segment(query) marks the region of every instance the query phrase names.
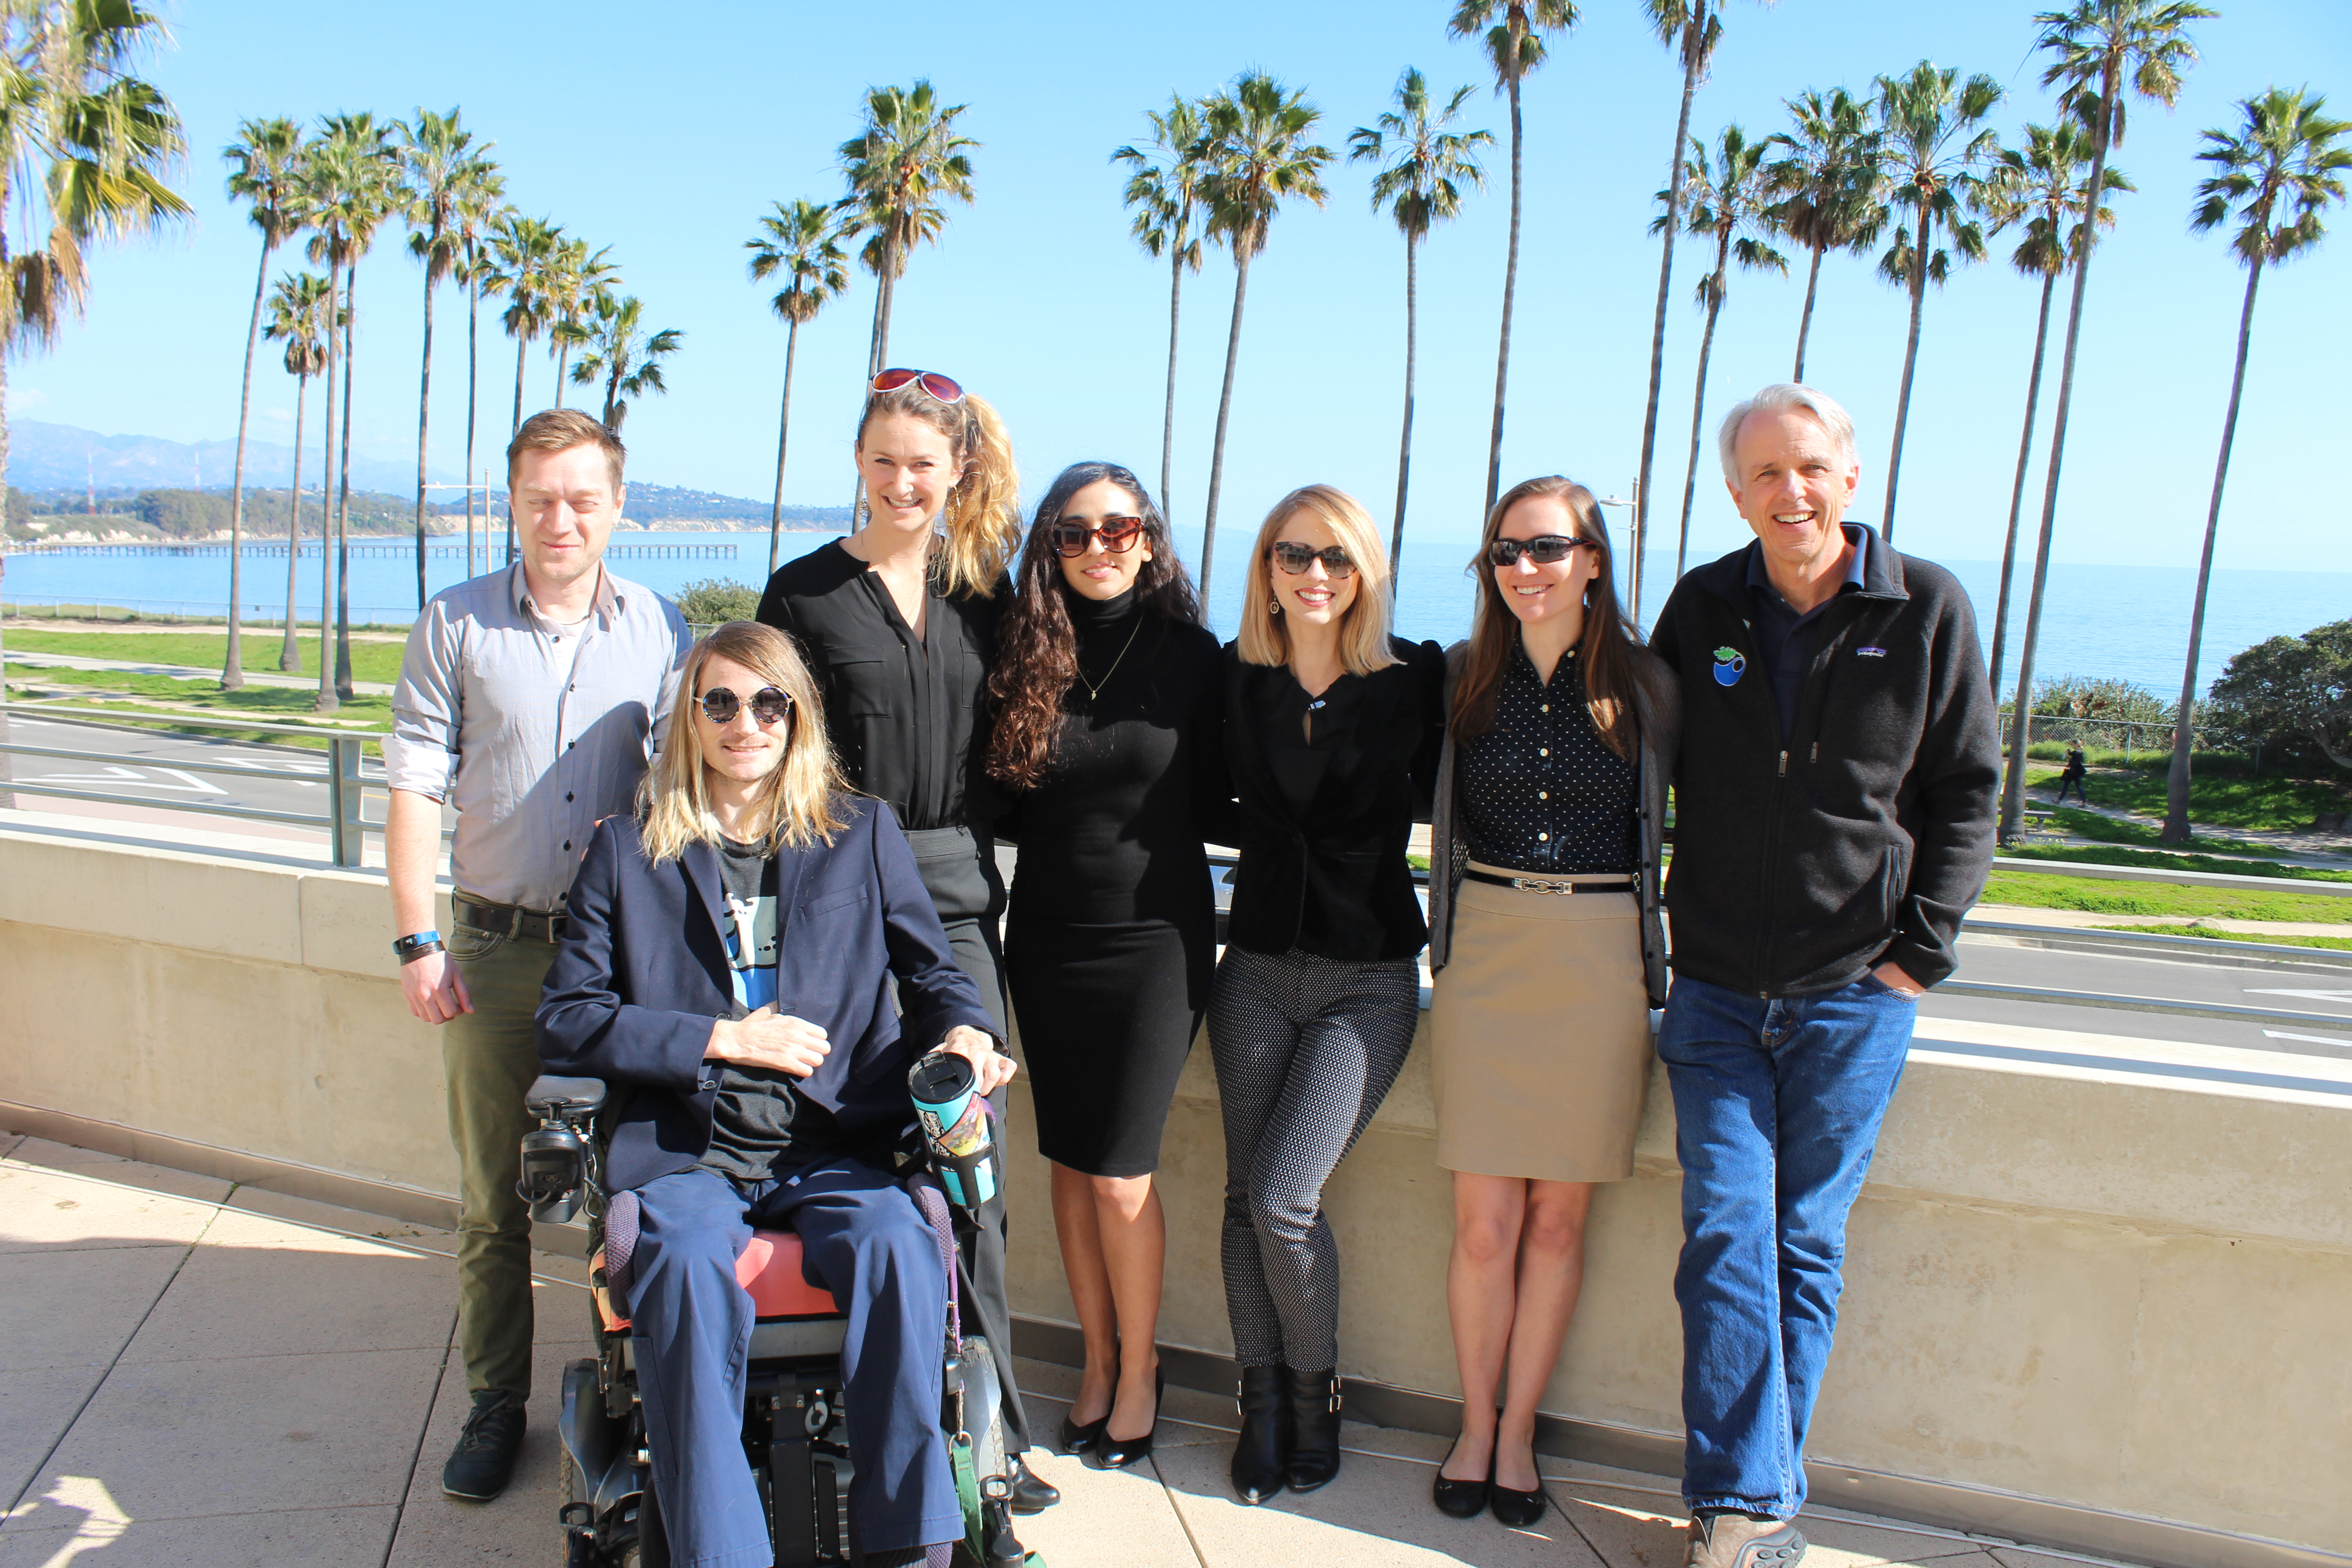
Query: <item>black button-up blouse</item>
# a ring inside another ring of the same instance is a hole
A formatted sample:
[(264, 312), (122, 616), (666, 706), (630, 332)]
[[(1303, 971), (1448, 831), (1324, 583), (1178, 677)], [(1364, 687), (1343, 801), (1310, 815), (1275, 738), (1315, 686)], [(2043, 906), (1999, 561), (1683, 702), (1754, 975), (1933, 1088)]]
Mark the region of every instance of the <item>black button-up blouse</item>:
[(1470, 858), (1501, 868), (1538, 873), (1632, 873), (1639, 863), (1636, 767), (1610, 750), (1591, 718), (1577, 650), (1563, 655), (1548, 683), (1541, 680), (1517, 638), (1496, 696), (1494, 726), (1462, 747), (1459, 766), (1460, 805)]

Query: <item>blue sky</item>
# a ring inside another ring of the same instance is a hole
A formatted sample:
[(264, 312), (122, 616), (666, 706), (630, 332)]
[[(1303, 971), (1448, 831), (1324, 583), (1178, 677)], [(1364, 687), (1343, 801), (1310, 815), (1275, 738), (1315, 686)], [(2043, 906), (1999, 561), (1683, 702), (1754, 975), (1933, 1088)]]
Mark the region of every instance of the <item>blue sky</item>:
[[(188, 122), (193, 226), (98, 259), (92, 310), (49, 355), (11, 366), (17, 416), (188, 441), (231, 436), (258, 238), (223, 195), (218, 153), (245, 116), (450, 107), (496, 145), (513, 202), (612, 250), (654, 323), (685, 331), (667, 395), (631, 413), (633, 475), (763, 499), (772, 491), (784, 333), (744, 274), (742, 242), (772, 199), (837, 195), (835, 159), (869, 84), (931, 78), (978, 140), (976, 196), (899, 285), (891, 359), (950, 372), (1001, 405), (1034, 496), (1065, 462), (1102, 456), (1157, 473), (1168, 310), (1167, 272), (1132, 245), (1109, 153), (1172, 89), (1197, 95), (1255, 66), (1307, 90), (1332, 148), (1383, 110), (1402, 68), (1417, 64), (1439, 89), (1489, 79), (1474, 48), (1444, 37), (1445, 4), (942, 5), (514, 7), (432, 3), (353, 7), (181, 0), (172, 47), (149, 67)], [(2117, 162), (2137, 183), (2095, 264), (2055, 552), (2063, 562), (2193, 565), (2205, 515), (2244, 278), (2222, 241), (2187, 233), (2198, 130), (2234, 121), (2233, 101), (2276, 83), (2333, 89), (2352, 113), (2352, 18), (2338, 0), (2219, 0), (2178, 111), (2137, 105)], [(1559, 469), (1622, 495), (1637, 466), (1659, 251), (1645, 231), (1672, 140), (1679, 74), (1631, 0), (1596, 0), (1526, 88), (1528, 188), (1504, 479)], [(1402, 334), (1402, 246), (1390, 220), (1370, 212), (1364, 168), (1339, 163), (1325, 208), (1286, 208), (1251, 276), (1219, 533), (1228, 551), (1280, 493), (1311, 479), (1341, 484), (1386, 519), (1394, 491)], [(2265, 278), (2220, 549), (2222, 564), (2352, 571), (2342, 488), (2312, 464), (2343, 444), (2352, 342), (2352, 214), (2325, 248)], [(1954, 560), (1998, 556), (2015, 458), (2036, 291), (2007, 266), (2010, 239), (1929, 299), (1903, 477), (1898, 543)], [(1779, 130), (1784, 97), (1937, 60), (2007, 84), (1996, 127), (2048, 120), (2028, 5), (1729, 0), (1725, 42), (1694, 109), (1694, 132)], [(1474, 531), (1481, 497), (1507, 208), (1507, 148), (1494, 150), (1490, 189), (1425, 247), (1411, 533), (1436, 541)], [(1828, 260), (1808, 375), (1851, 407), (1862, 430), (1863, 516), (1877, 516), (1903, 348), (1906, 301), (1859, 258)], [(788, 500), (843, 503), (873, 286), (866, 276), (802, 335)], [(384, 458), (415, 451), (422, 274), (393, 234), (361, 268), (358, 440)], [(1231, 259), (1218, 252), (1185, 286), (1174, 499), (1179, 527), (1198, 531), (1232, 289)], [(1710, 411), (1787, 373), (1802, 289), (1801, 267), (1788, 279), (1736, 274), (1715, 351)], [(1706, 257), (1689, 241), (1677, 255), (1654, 493), (1664, 550), (1681, 501), (1700, 318), (1689, 298)], [(438, 305), (434, 465), (455, 471), (461, 457), (463, 308), (453, 289)], [(1719, 554), (1745, 535), (1703, 457), (1693, 524), (1693, 558)], [(484, 450), (495, 450), (513, 376), (513, 346), (484, 321)], [(267, 355), (257, 378), (255, 433), (288, 439), (294, 385)], [(1505, 102), (1482, 89), (1468, 120), (1507, 138)], [(529, 402), (545, 403), (553, 373), (533, 350)]]

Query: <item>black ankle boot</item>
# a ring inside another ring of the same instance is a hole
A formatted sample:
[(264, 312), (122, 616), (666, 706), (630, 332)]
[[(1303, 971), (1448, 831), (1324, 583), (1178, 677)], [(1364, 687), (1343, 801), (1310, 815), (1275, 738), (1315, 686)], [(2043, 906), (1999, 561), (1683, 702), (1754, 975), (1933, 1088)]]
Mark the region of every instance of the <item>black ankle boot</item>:
[(1230, 1468), (1236, 1495), (1245, 1504), (1257, 1504), (1278, 1492), (1285, 1484), (1286, 1464), (1292, 1449), (1292, 1409), (1286, 1396), (1284, 1368), (1271, 1367), (1242, 1367), (1236, 1401), (1242, 1421)]
[(1314, 1372), (1299, 1372), (1285, 1367), (1286, 1402), (1292, 1414), (1294, 1435), (1286, 1471), (1290, 1490), (1303, 1492), (1319, 1489), (1337, 1476), (1340, 1462), (1341, 1384), (1335, 1368)]

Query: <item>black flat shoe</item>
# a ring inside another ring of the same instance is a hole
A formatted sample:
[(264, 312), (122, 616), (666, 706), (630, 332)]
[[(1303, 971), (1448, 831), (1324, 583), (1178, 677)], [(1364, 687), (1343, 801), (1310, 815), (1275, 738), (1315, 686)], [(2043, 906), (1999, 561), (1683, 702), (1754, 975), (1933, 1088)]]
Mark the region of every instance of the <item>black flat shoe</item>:
[(1292, 1443), (1292, 1412), (1285, 1393), (1282, 1367), (1242, 1367), (1236, 1402), (1241, 1422), (1230, 1467), (1232, 1484), (1240, 1501), (1253, 1506), (1282, 1491)]
[(1108, 1413), (1104, 1417), (1089, 1423), (1080, 1424), (1066, 1415), (1060, 1429), (1060, 1447), (1066, 1454), (1076, 1455), (1082, 1454), (1092, 1448), (1101, 1437), (1108, 1420)]
[(1106, 1417), (1090, 1464), (1095, 1468), (1104, 1469), (1123, 1469), (1149, 1458), (1152, 1451), (1159, 1411), (1164, 1393), (1164, 1371), (1155, 1373), (1154, 1416), (1152, 1426), (1139, 1438), (1117, 1438), (1108, 1433)]
[[(1454, 1479), (1444, 1475), (1444, 1460), (1433, 1486), (1433, 1502), (1439, 1511), (1454, 1518), (1465, 1519), (1475, 1517), (1486, 1509), (1493, 1471), (1491, 1460), (1486, 1478), (1476, 1479)], [(1447, 1461), (1453, 1457), (1453, 1449), (1448, 1449)]]
[(1489, 1482), (1491, 1510), (1497, 1521), (1512, 1528), (1528, 1528), (1540, 1520), (1546, 1511), (1548, 1499), (1540, 1488), (1532, 1491), (1519, 1491)]
[(1012, 1463), (1008, 1478), (1010, 1504), (1013, 1513), (1027, 1515), (1038, 1513), (1062, 1500), (1058, 1489), (1028, 1468), (1024, 1461), (1015, 1458)]

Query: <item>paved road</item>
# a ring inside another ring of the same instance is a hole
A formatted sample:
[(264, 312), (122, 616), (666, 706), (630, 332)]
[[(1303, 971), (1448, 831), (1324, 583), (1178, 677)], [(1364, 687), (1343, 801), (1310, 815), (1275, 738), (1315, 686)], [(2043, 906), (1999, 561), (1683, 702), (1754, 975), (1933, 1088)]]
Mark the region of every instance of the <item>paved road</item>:
[[(2343, 1019), (2342, 1025), (2245, 1022), (2025, 1001), (1979, 999), (1937, 993), (1923, 1006), (1923, 1016), (2189, 1042), (2352, 1060), (2352, 968), (2203, 962), (2013, 945), (2005, 941), (1964, 936), (1959, 980), (2196, 1003), (2272, 1008)], [(234, 805), (324, 815), (326, 759), (317, 752), (169, 736), (130, 728), (26, 716), (20, 707), (10, 713), (12, 736), (26, 743), (107, 752), (113, 760), (103, 763), (11, 757), (18, 780), (57, 783), (182, 806)], [(174, 766), (190, 759), (303, 773), (299, 779), (247, 778)], [(381, 786), (366, 790), (368, 819), (382, 821), (386, 799)], [(235, 829), (236, 820), (215, 816), (203, 825)], [(381, 779), (381, 766), (370, 760), (363, 776)], [(41, 796), (19, 796), (26, 808), (40, 809)]]

